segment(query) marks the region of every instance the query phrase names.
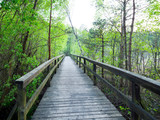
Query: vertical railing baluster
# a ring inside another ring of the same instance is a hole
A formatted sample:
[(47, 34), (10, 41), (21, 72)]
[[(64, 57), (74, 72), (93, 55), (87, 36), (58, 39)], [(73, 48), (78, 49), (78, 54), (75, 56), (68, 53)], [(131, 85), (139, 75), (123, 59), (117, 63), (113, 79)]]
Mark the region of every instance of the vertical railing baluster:
[(76, 60), (77, 66), (78, 64), (78, 55)]
[[(55, 59), (54, 66), (57, 64), (57, 59)], [(54, 73), (56, 74), (56, 68)]]
[[(132, 102), (134, 102), (136, 104), (140, 104), (141, 99), (140, 96), (140, 86), (132, 82)], [(141, 117), (132, 110), (132, 120), (139, 120), (139, 117)]]
[(26, 120), (25, 108), (26, 104), (26, 91), (24, 87), (23, 89), (23, 86), (19, 84), (18, 87), (18, 94), (17, 98), (18, 108), (18, 120)]
[(79, 57), (79, 67), (81, 67), (81, 57)]
[[(90, 61), (86, 62), (86, 66), (88, 64), (89, 69), (90, 67), (90, 62), (88, 62)], [(87, 68), (87, 74), (89, 77), (89, 70)]]
[[(97, 83), (96, 80), (96, 76), (94, 75), (93, 74), (94, 85), (98, 84)], [(93, 63), (93, 70), (96, 74), (96, 64)]]
[(86, 66), (85, 68), (86, 63), (86, 59), (84, 57), (84, 73), (86, 73)]
[[(59, 57), (57, 62), (58, 64), (59, 61)], [(57, 67), (58, 69), (59, 67), (59, 63)]]
[[(47, 67), (47, 71), (46, 75), (49, 73), (50, 69), (52, 66), (50, 65)], [(50, 83), (51, 77), (47, 82), (47, 87), (50, 87)]]

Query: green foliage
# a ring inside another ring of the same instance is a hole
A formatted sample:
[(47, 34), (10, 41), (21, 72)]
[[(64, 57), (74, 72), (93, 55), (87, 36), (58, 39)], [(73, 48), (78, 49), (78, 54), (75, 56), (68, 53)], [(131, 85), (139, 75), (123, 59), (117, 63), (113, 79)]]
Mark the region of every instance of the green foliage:
[[(38, 0), (37, 5), (34, 0), (33, 1), (27, 0), (2, 0), (0, 3), (0, 79), (1, 77), (0, 84), (0, 107), (7, 107), (11, 105), (15, 100), (16, 93), (17, 89), (15, 85), (15, 80), (19, 78), (23, 75), (29, 72), (48, 59), (48, 45), (47, 47), (48, 41), (48, 20), (45, 18), (49, 18), (50, 0)], [(51, 28), (51, 46), (52, 52), (51, 50), (52, 57), (57, 56), (63, 53), (65, 49), (67, 42), (68, 37), (67, 35), (70, 31), (68, 30), (68, 26), (64, 25), (63, 20), (64, 22), (65, 16), (65, 6), (69, 2), (66, 0), (53, 0), (53, 6), (54, 4), (53, 11), (54, 15)], [(43, 75), (38, 76), (40, 77), (35, 78), (31, 84), (27, 88), (27, 97), (30, 98), (40, 84), (43, 77)], [(35, 10), (33, 7), (35, 6)]]
[(150, 5), (148, 9), (148, 12), (150, 16), (155, 15), (160, 15), (160, 11), (159, 7), (160, 9), (160, 4), (158, 0), (151, 0), (150, 3)]
[(16, 100), (15, 95), (16, 90), (17, 92), (17, 87), (16, 86), (10, 87), (10, 84), (7, 84), (7, 87), (13, 88), (5, 95), (4, 102), (3, 101), (2, 106), (9, 106), (11, 104), (9, 103), (13, 103), (11, 102)]
[(41, 83), (42, 82), (42, 78), (43, 74), (41, 74), (33, 80), (34, 81), (30, 83), (26, 88), (27, 93), (26, 94), (28, 98), (31, 98), (34, 93), (38, 87)]
[(126, 112), (127, 110), (128, 115), (131, 115), (131, 111), (130, 108), (121, 106), (119, 106), (119, 108), (122, 112)]
[[(0, 4), (0, 79), (1, 77), (0, 86), (0, 106), (8, 106), (15, 101), (16, 91), (15, 80), (19, 78), (39, 65), (48, 59), (48, 24), (50, 5), (51, 4), (50, 0), (39, 0), (36, 5), (36, 9), (33, 9), (35, 1), (25, 0), (2, 0)], [(77, 34), (85, 56), (98, 61), (102, 61), (102, 39), (101, 41), (103, 35), (104, 39), (104, 62), (118, 67), (120, 62), (124, 63), (124, 60), (120, 60), (121, 38), (121, 14), (119, 14), (118, 10), (122, 10), (121, 8), (117, 8), (113, 10), (113, 17), (111, 18), (104, 19), (105, 9), (108, 8), (107, 10), (113, 9), (113, 7), (105, 7), (105, 0), (96, 0), (97, 9), (100, 9), (97, 13), (103, 12), (95, 17), (97, 18), (93, 23), (93, 27), (88, 30), (86, 29), (77, 29)], [(132, 37), (132, 68), (134, 72), (156, 79), (160, 79), (159, 73), (160, 67), (159, 69), (160, 50), (159, 45), (160, 47), (160, 30), (159, 28), (160, 24), (159, 20), (160, 10), (160, 4), (158, 0), (148, 0), (149, 6), (145, 12), (150, 16), (146, 19), (137, 22), (135, 25), (135, 30)], [(51, 56), (54, 57), (64, 53), (67, 55), (71, 54), (75, 54), (80, 55), (80, 49), (78, 44), (73, 34), (71, 34), (72, 29), (67, 26), (63, 23), (66, 17), (65, 8), (68, 3), (68, 0), (53, 0), (53, 13), (51, 29)], [(27, 97), (30, 98), (33, 94), (42, 81), (43, 75), (39, 75), (27, 88)], [(146, 109), (155, 113), (159, 113), (159, 108), (155, 107), (157, 104), (154, 107), (147, 105)], [(125, 112), (127, 111), (130, 116), (131, 113), (128, 107), (119, 106), (120, 109)], [(150, 94), (146, 91), (145, 97), (153, 97), (154, 95)], [(129, 33), (127, 28), (127, 45), (129, 41)], [(127, 48), (128, 51), (128, 46), (122, 46)], [(143, 103), (147, 103), (146, 101)]]

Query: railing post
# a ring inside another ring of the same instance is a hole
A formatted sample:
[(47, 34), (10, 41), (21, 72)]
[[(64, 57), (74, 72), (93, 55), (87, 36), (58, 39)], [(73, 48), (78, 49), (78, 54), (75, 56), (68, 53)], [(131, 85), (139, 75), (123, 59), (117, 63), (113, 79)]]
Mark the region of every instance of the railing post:
[(17, 98), (18, 108), (18, 120), (26, 120), (25, 108), (26, 104), (26, 92), (25, 88), (21, 87), (23, 86), (19, 84), (18, 87), (18, 94)]
[[(59, 58), (58, 57), (58, 61), (57, 64), (59, 62)], [(59, 65), (56, 67), (59, 68)]]
[[(47, 75), (50, 71), (50, 66), (51, 66), (50, 64), (47, 68)], [(47, 86), (50, 87), (50, 81), (51, 77), (47, 82)]]
[(102, 78), (104, 78), (104, 70), (102, 66)]
[[(54, 67), (56, 65), (57, 61), (55, 58)], [(56, 68), (54, 73), (56, 74)]]
[(78, 66), (78, 57), (77, 55), (76, 63)]
[[(132, 83), (132, 102), (134, 102), (136, 104), (140, 104), (141, 99), (140, 94), (140, 86), (136, 84), (133, 82)], [(137, 114), (135, 114), (137, 113), (133, 111), (133, 108), (132, 110), (132, 120), (138, 120), (139, 119), (139, 115)]]
[(86, 59), (84, 57), (84, 73), (86, 73), (86, 66), (85, 68), (86, 63)]
[[(94, 85), (98, 84), (97, 83), (96, 80), (96, 76), (94, 75), (93, 74)], [(96, 64), (93, 63), (93, 70), (96, 74)]]
[(81, 67), (81, 57), (79, 57), (79, 67)]

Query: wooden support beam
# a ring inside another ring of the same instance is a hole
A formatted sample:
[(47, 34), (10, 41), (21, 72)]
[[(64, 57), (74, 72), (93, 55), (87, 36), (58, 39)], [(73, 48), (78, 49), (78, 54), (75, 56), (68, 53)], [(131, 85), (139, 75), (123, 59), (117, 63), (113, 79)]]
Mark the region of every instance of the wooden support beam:
[(77, 57), (76, 62), (78, 66), (78, 56), (77, 55), (76, 59)]
[[(32, 106), (40, 93), (45, 85), (46, 85), (47, 82), (49, 87), (50, 85), (50, 81), (51, 75), (52, 75), (54, 71), (56, 71), (57, 68), (64, 58), (64, 55), (62, 55), (57, 57), (56, 57), (49, 60), (39, 66), (30, 72), (23, 76), (17, 80), (16, 81), (17, 87), (18, 85), (18, 89), (17, 93), (18, 93), (17, 97), (18, 113), (18, 120), (26, 120), (26, 116)], [(46, 68), (49, 73), (40, 85), (36, 91), (28, 102), (26, 106), (26, 88), (28, 84), (32, 82), (34, 78), (40, 74), (45, 68), (46, 70)], [(51, 64), (54, 63), (54, 67), (50, 70)], [(60, 57), (61, 59), (59, 62)], [(11, 114), (13, 114), (12, 112)]]
[[(86, 59), (84, 57), (84, 64), (85, 66), (86, 64)], [(86, 73), (86, 69), (84, 65), (84, 72), (85, 73)]]
[(79, 57), (79, 66), (81, 69), (81, 57)]
[[(141, 101), (140, 92), (140, 86), (132, 82), (132, 102), (136, 104), (141, 105)], [(139, 120), (140, 116), (135, 112), (134, 111), (133, 109), (132, 112), (132, 120)]]
[(25, 108), (26, 104), (26, 92), (25, 88), (24, 88), (20, 85), (18, 85), (18, 94), (17, 98), (18, 108), (18, 120), (26, 120)]
[[(96, 78), (97, 77), (93, 74), (94, 85), (97, 85)], [(93, 70), (96, 74), (96, 66), (97, 65), (93, 64)]]

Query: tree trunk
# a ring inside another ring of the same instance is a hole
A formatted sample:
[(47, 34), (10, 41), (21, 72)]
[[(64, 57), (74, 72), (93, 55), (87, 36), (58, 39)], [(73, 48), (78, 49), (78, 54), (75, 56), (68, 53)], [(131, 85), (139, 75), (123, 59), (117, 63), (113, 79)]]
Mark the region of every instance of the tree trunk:
[(48, 51), (49, 55), (48, 56), (48, 60), (51, 59), (51, 27), (52, 13), (52, 0), (51, 1), (51, 5), (50, 12), (50, 16), (49, 27), (48, 40)]
[(126, 0), (124, 0), (123, 5), (123, 37), (125, 45), (125, 69), (128, 70), (128, 59), (127, 56), (128, 58), (127, 53), (127, 37), (126, 33), (127, 35), (126, 30)]
[(116, 34), (115, 37), (113, 40), (113, 46), (112, 50), (113, 48), (112, 55), (113, 53), (112, 61), (112, 65), (116, 64), (115, 63), (115, 48), (116, 38)]
[[(133, 0), (133, 14), (131, 26), (130, 38), (129, 43), (129, 71), (132, 71), (131, 58), (132, 60), (131, 56), (132, 52), (131, 54), (132, 48), (132, 37), (134, 25), (135, 15), (135, 0)], [(129, 94), (131, 94), (132, 85), (130, 82), (129, 89)]]
[[(102, 63), (104, 63), (104, 38), (102, 34)], [(102, 78), (104, 78), (104, 69), (102, 67)]]
[(135, 0), (133, 0), (133, 14), (131, 28), (130, 36), (129, 45), (129, 55), (128, 53), (129, 59), (129, 71), (132, 71), (131, 58), (131, 56), (132, 52), (131, 54), (132, 48), (132, 37), (134, 25), (135, 15)]
[[(115, 63), (115, 53), (116, 39), (116, 34), (114, 39), (113, 37), (113, 41), (112, 39), (113, 43), (113, 44), (112, 47), (113, 45), (112, 52), (112, 64), (114, 67)], [(112, 83), (115, 87), (115, 82), (114, 75), (112, 72), (111, 74)]]
[[(119, 60), (119, 68), (123, 68), (124, 52), (124, 42), (123, 37), (124, 33), (123, 28), (123, 19), (122, 21), (123, 17), (123, 13), (122, 15), (123, 11), (121, 11), (121, 19), (122, 17), (121, 22), (121, 40), (120, 47)], [(123, 85), (123, 78), (120, 78), (120, 83), (119, 87), (122, 87)]]
[[(28, 30), (25, 34), (25, 35), (22, 45), (23, 43), (22, 47), (23, 45), (23, 52), (21, 52), (25, 54), (26, 46), (28, 39), (29, 35), (29, 31)], [(13, 74), (20, 74), (21, 76), (22, 72), (23, 71), (19, 70), (19, 68), (21, 64), (20, 60), (19, 59), (18, 57), (17, 59), (17, 63), (15, 68)], [(36, 7), (38, 0), (35, 0), (33, 9), (34, 9), (35, 11)], [(23, 58), (23, 57), (24, 56), (20, 57)], [(32, 16), (34, 15), (33, 13)]]

